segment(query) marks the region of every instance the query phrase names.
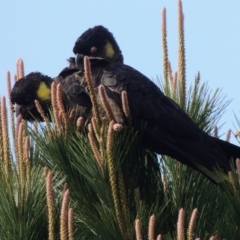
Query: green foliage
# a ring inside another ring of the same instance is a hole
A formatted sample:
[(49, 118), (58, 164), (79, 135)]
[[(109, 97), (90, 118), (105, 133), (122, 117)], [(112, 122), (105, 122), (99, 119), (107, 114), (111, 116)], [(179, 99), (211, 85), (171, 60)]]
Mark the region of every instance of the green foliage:
[[(102, 173), (95, 159), (86, 134), (77, 132), (71, 132), (67, 136), (60, 134), (53, 128), (51, 130), (49, 139), (43, 138), (41, 133), (30, 130), (30, 133), (34, 138), (39, 150), (42, 154), (39, 163), (50, 168), (53, 172), (57, 170), (62, 172), (66, 178), (71, 194), (72, 203), (74, 207), (76, 236), (86, 237), (92, 239), (98, 238), (105, 239), (122, 239), (120, 230), (116, 220), (114, 204), (109, 179), (109, 175), (107, 166), (106, 151), (104, 154), (104, 176)], [(120, 168), (123, 175), (127, 197), (129, 217), (126, 221), (131, 225), (125, 226), (132, 235), (134, 235), (134, 221), (137, 217), (144, 218), (147, 222), (150, 214), (156, 213), (157, 219), (165, 208), (164, 196), (159, 168), (158, 160), (156, 156), (143, 149), (139, 151), (140, 147), (141, 137), (129, 127), (120, 132), (114, 133), (114, 147), (113, 152), (114, 162), (116, 166), (116, 176)], [(42, 132), (46, 134), (46, 128), (42, 124)], [(164, 222), (164, 224), (167, 220), (167, 216)]]
[[(0, 199), (0, 224), (1, 226), (0, 231), (0, 235), (1, 239), (47, 239), (48, 235), (46, 210), (46, 201), (45, 178), (43, 170), (40, 166), (32, 168), (29, 174), (22, 183), (17, 172), (18, 171), (13, 171), (11, 176), (2, 176), (0, 183), (1, 198)], [(55, 181), (54, 185), (54, 189), (63, 183), (60, 181)], [(55, 174), (57, 175), (57, 171)]]

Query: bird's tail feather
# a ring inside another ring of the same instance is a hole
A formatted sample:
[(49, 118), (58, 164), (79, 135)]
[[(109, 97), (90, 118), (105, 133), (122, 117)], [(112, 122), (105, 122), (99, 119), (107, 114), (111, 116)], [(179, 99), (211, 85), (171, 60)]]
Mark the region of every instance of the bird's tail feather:
[(240, 147), (230, 143), (214, 137), (211, 137), (214, 142), (222, 149), (225, 154), (227, 159), (233, 159), (234, 161), (238, 158), (240, 158)]

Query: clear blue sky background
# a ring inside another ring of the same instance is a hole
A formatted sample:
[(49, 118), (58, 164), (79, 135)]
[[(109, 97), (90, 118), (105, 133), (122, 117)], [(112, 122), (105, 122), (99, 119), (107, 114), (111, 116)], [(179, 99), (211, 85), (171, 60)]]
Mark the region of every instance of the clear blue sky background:
[[(28, 1), (24, 0), (18, 1), (1, 1), (0, 27), (1, 31), (0, 44), (0, 63), (1, 86), (0, 91), (1, 95), (6, 95), (5, 75), (8, 69), (14, 76), (16, 60), (20, 57), (24, 60), (26, 74), (32, 71), (39, 71), (53, 77), (57, 75), (67, 64), (66, 59), (73, 55), (72, 51), (73, 45), (78, 36), (87, 29), (96, 25), (103, 25), (112, 31), (118, 42), (124, 55), (125, 63), (134, 67), (152, 79), (162, 75), (161, 18), (161, 13), (164, 6), (167, 10), (167, 19), (169, 56), (174, 72), (177, 68), (177, 0), (126, 1), (92, 0), (82, 1), (78, 0), (58, 1)], [(192, 83), (197, 72), (200, 71), (202, 81), (208, 81), (211, 89), (221, 88), (227, 95), (229, 99), (234, 99), (227, 109), (227, 112), (222, 119), (221, 123), (227, 122), (221, 130), (222, 135), (230, 128), (234, 129), (233, 125), (235, 121), (233, 111), (240, 117), (240, 90), (240, 1), (221, 1), (217, 0), (203, 1), (183, 0), (183, 7), (185, 22), (185, 28), (187, 75), (188, 86)]]

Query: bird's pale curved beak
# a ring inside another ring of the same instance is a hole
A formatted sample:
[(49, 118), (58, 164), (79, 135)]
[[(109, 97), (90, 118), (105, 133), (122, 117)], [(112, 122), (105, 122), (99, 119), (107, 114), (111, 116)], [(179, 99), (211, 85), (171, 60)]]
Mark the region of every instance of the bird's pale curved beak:
[[(108, 63), (108, 59), (100, 57), (88, 56), (90, 57), (88, 57), (91, 64), (98, 63)], [(79, 68), (83, 68), (84, 60), (85, 55), (81, 54), (76, 54), (75, 61), (77, 67)]]
[(23, 113), (24, 112), (25, 112), (29, 111), (35, 107), (35, 104), (30, 104), (26, 106), (25, 106), (15, 103), (14, 108), (14, 112), (15, 110), (16, 116), (17, 116)]
[(14, 110), (16, 114), (16, 116), (17, 116), (22, 113), (21, 112), (22, 105), (16, 104), (16, 102), (14, 106)]
[(76, 54), (75, 61), (77, 67), (80, 68), (83, 66), (84, 55), (82, 54)]

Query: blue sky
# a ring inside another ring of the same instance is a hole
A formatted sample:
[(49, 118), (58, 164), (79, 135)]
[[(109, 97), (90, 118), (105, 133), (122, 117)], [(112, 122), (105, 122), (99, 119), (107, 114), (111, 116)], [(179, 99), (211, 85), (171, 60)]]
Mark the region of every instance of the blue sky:
[[(119, 44), (124, 56), (125, 63), (139, 70), (151, 79), (155, 79), (157, 75), (162, 78), (161, 16), (163, 7), (167, 8), (167, 21), (169, 56), (174, 72), (177, 68), (177, 0), (147, 1), (112, 1), (106, 0), (96, 1), (92, 0), (84, 1), (43, 1), (28, 1), (24, 0), (18, 1), (9, 0), (1, 2), (0, 27), (1, 31), (0, 50), (0, 73), (2, 84), (0, 91), (0, 95), (6, 95), (6, 86), (5, 81), (6, 71), (10, 70), (13, 77), (15, 70), (15, 63), (20, 56), (24, 61), (26, 74), (32, 71), (39, 71), (53, 77), (57, 75), (67, 64), (66, 59), (72, 55), (73, 44), (80, 34), (90, 27), (101, 24), (108, 28), (114, 35)], [(197, 72), (200, 71), (202, 81), (208, 81), (209, 87), (213, 90), (219, 87), (226, 93), (229, 99), (234, 99), (227, 109), (227, 112), (220, 123), (227, 122), (221, 130), (222, 135), (230, 128), (234, 129), (233, 125), (235, 121), (233, 111), (240, 117), (239, 95), (240, 77), (239, 71), (240, 67), (240, 1), (203, 1), (183, 0), (183, 7), (185, 23), (186, 56), (187, 70), (187, 80), (188, 86), (192, 83)]]

